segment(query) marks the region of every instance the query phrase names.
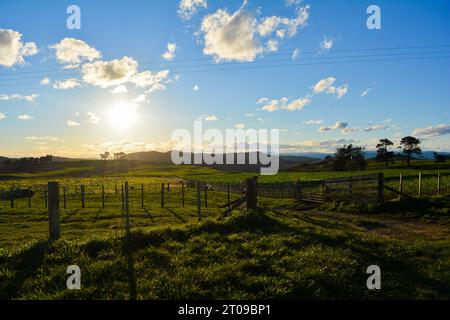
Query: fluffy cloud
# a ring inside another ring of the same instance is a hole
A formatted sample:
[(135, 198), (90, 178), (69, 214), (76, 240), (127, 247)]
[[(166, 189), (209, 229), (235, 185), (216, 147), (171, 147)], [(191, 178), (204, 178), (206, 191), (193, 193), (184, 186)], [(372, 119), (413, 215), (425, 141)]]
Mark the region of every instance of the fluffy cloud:
[(368, 95), (371, 90), (371, 88), (368, 88), (366, 89), (362, 92), (361, 97), (364, 97)]
[(203, 115), (199, 117), (198, 120), (211, 121), (218, 121), (218, 118), (214, 115)]
[(33, 94), (24, 96), (25, 95), (15, 94), (10, 95), (0, 94), (0, 100), (9, 101), (7, 100), (18, 101), (24, 100), (30, 102), (34, 102), (39, 95), (34, 93)]
[(80, 123), (73, 120), (69, 120), (66, 122), (67, 126), (72, 127), (76, 127), (80, 126)]
[(40, 83), (42, 85), (49, 85), (50, 83), (50, 79), (47, 77), (42, 79), (41, 78)]
[(164, 81), (168, 78), (169, 74), (169, 70), (165, 70), (157, 72), (146, 71), (139, 73), (135, 74), (130, 80), (130, 82), (141, 88), (147, 88), (149, 92), (160, 90), (164, 90), (165, 88)]
[(165, 53), (162, 56), (164, 59), (170, 61), (174, 59), (175, 57), (175, 53), (177, 46), (175, 43), (168, 43), (167, 45), (167, 49)]
[(214, 57), (217, 62), (224, 61), (233, 61), (249, 62), (254, 61), (256, 57), (266, 51), (273, 52), (277, 51), (279, 46), (278, 41), (273, 38), (269, 39), (266, 43), (266, 48), (262, 44), (262, 37), (269, 37), (273, 35), (277, 38), (281, 39), (294, 36), (297, 32), (298, 28), (306, 25), (309, 17), (309, 6), (302, 7), (297, 9), (297, 16), (291, 19), (284, 17), (273, 16), (264, 18), (259, 20), (251, 13), (245, 9), (247, 3), (245, 0), (240, 9), (231, 14), (226, 10), (220, 9), (213, 13), (204, 17), (201, 26), (201, 31), (204, 37), (203, 41), (204, 45), (203, 53)]
[(325, 52), (330, 50), (333, 46), (334, 40), (325, 36), (323, 40), (320, 44), (320, 52)]
[(283, 98), (277, 100), (277, 99), (270, 100), (266, 98), (262, 98), (258, 100), (257, 104), (263, 105), (261, 109), (269, 112), (273, 112), (279, 110), (284, 110), (291, 111), (303, 109), (307, 105), (311, 104), (311, 98), (305, 97), (290, 101), (288, 98), (283, 97)]
[(193, 87), (193, 91), (198, 91), (200, 89), (198, 85), (196, 85)]
[(337, 79), (333, 77), (329, 77), (319, 81), (314, 85), (313, 89), (314, 93), (320, 93), (324, 92), (330, 94), (335, 94), (339, 100), (340, 99), (348, 93), (348, 84), (343, 85), (339, 87), (333, 86), (336, 80)]
[(83, 41), (78, 39), (72, 38), (65, 38), (58, 43), (49, 47), (56, 50), (56, 57), (59, 63), (63, 64), (76, 65), (85, 61), (91, 62), (102, 57), (100, 52)]
[(430, 126), (426, 128), (418, 128), (414, 130), (413, 135), (421, 136), (426, 137), (435, 137), (450, 134), (450, 125), (442, 124), (435, 126)]
[(128, 90), (126, 86), (124, 85), (120, 85), (116, 87), (112, 90), (111, 89), (111, 93), (116, 94), (123, 94), (128, 92)]
[(292, 37), (296, 35), (299, 27), (303, 27), (306, 26), (310, 13), (310, 7), (309, 5), (301, 7), (296, 10), (297, 17), (291, 19), (284, 17), (274, 16), (263, 18), (261, 22), (258, 26), (258, 33), (262, 36), (267, 36), (273, 33), (279, 38)]
[(300, 54), (300, 51), (297, 47), (293, 52), (291, 57), (293, 60), (297, 60), (299, 58)]
[(29, 56), (37, 54), (38, 50), (36, 44), (32, 42), (23, 43), (21, 40), (22, 34), (16, 31), (9, 29), (0, 29), (0, 65), (6, 67), (11, 67), (17, 64), (21, 64), (25, 63), (24, 57)]
[(304, 124), (309, 125), (319, 125), (323, 124), (323, 120), (309, 120), (307, 121), (303, 121)]
[(342, 130), (347, 128), (348, 127), (348, 123), (347, 122), (343, 122), (339, 121), (340, 122), (336, 122), (333, 126), (329, 127), (323, 126), (319, 128), (319, 132), (323, 132), (335, 130)]
[(245, 124), (241, 123), (237, 124), (234, 126), (234, 128), (239, 129), (244, 129), (245, 128)]
[(8, 117), (4, 114), (5, 113), (0, 112), (0, 120), (2, 120)]
[(74, 78), (72, 78), (68, 79), (59, 81), (55, 81), (52, 86), (54, 88), (60, 90), (65, 90), (72, 89), (78, 87), (82, 86), (81, 85), (78, 79)]
[(133, 76), (137, 74), (138, 63), (132, 58), (126, 56), (121, 59), (117, 59), (110, 61), (97, 61), (93, 63), (87, 63), (82, 66), (82, 73), (83, 81), (90, 85), (99, 86), (103, 88), (120, 85), (130, 81)]
[(60, 139), (58, 137), (54, 136), (29, 136), (24, 139), (31, 141), (49, 141), (53, 142), (60, 141)]
[(20, 114), (17, 118), (20, 120), (32, 120), (33, 118), (33, 117), (27, 114), (22, 114), (21, 116)]
[(383, 124), (378, 124), (380, 125), (372, 125), (364, 129), (365, 132), (369, 132), (374, 131), (383, 130), (387, 129), (387, 126)]
[(178, 15), (183, 19), (187, 20), (189, 19), (201, 9), (206, 9), (207, 7), (207, 1), (205, 0), (181, 0), (179, 4), (179, 6)]
[(88, 117), (87, 122), (91, 124), (98, 124), (100, 122), (100, 118), (93, 113), (92, 112), (88, 112), (86, 113)]

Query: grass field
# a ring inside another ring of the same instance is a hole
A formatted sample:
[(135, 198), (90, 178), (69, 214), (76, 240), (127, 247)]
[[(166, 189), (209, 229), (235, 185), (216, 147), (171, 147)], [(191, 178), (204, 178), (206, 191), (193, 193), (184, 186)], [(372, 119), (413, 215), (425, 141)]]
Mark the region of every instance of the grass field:
[[(435, 194), (437, 169), (384, 169), (387, 184), (397, 188), (396, 178), (401, 171), (405, 175), (404, 192), (416, 193), (418, 171), (423, 173), (423, 199), (392, 201), (377, 207), (352, 204), (328, 203), (320, 207), (303, 206), (290, 199), (259, 199), (259, 213), (236, 210), (228, 217), (220, 207), (227, 202), (226, 193), (208, 190), (208, 208), (202, 207), (202, 221), (198, 220), (195, 188), (185, 188), (185, 208), (181, 203), (181, 189), (175, 183), (177, 177), (205, 181), (240, 181), (253, 175), (249, 173), (223, 173), (209, 168), (153, 166), (139, 164), (127, 171), (117, 170), (112, 174), (87, 175), (68, 170), (54, 176), (55, 170), (31, 173), (12, 179), (9, 175), (0, 182), (0, 190), (18, 186), (42, 190), (48, 180), (57, 181), (67, 189), (67, 209), (61, 209), (61, 240), (48, 242), (48, 222), (43, 193), (39, 191), (32, 199), (32, 206), (28, 209), (28, 199), (17, 199), (12, 210), (9, 201), (0, 202), (0, 299), (126, 299), (131, 297), (141, 299), (201, 299), (205, 298), (254, 299), (380, 299), (406, 298), (411, 299), (450, 298), (450, 196), (429, 198), (426, 193)], [(299, 179), (318, 179), (369, 174), (371, 169), (359, 172), (283, 172), (273, 177), (260, 177), (262, 182), (292, 181)], [(130, 212), (132, 239), (130, 243), (125, 242), (123, 212), (121, 208), (120, 184), (127, 180), (130, 185)], [(66, 290), (66, 267), (73, 264), (80, 266), (82, 273), (82, 291)], [(366, 289), (367, 267), (374, 264), (379, 265), (382, 271), (382, 290), (371, 291)], [(440, 168), (442, 194), (448, 193), (449, 177), (445, 175), (449, 169)], [(165, 206), (161, 209), (161, 185), (164, 181), (172, 184), (170, 191), (165, 191)], [(80, 206), (80, 184), (86, 185), (85, 209)], [(101, 188), (104, 184), (106, 193), (105, 209), (101, 203)], [(141, 184), (144, 185), (144, 207), (141, 206)]]

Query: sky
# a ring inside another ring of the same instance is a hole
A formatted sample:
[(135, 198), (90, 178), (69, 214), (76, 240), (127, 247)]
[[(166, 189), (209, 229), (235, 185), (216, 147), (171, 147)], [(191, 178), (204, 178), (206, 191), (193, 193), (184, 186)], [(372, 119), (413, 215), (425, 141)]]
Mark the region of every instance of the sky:
[[(12, 157), (52, 155), (75, 157), (97, 157), (100, 152), (168, 151), (173, 147), (172, 132), (180, 127), (193, 131), (194, 120), (202, 120), (205, 128), (280, 129), (281, 152), (332, 152), (339, 146), (351, 143), (373, 150), (379, 139), (390, 138), (397, 146), (402, 136), (413, 135), (421, 138), (423, 150), (450, 151), (450, 72), (450, 5), (449, 1), (363, 0), (333, 1), (281, 0), (277, 1), (165, 0), (129, 0), (61, 1), (1, 0), (0, 5), (0, 155)], [(381, 29), (369, 29), (367, 8), (372, 4), (380, 7)], [(66, 11), (71, 4), (80, 8), (80, 29), (69, 29), (66, 22), (73, 15)]]

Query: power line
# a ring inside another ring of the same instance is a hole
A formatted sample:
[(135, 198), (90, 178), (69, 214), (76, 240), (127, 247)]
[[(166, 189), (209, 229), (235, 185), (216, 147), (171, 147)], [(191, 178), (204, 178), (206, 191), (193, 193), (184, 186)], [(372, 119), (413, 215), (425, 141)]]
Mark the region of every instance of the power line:
[[(445, 54), (450, 54), (450, 51), (436, 51), (432, 52), (424, 52), (402, 53), (396, 53), (365, 55), (338, 56), (337, 57), (331, 56), (327, 56), (311, 58), (304, 58), (300, 61), (317, 61), (335, 59), (362, 58), (381, 57), (402, 56), (406, 55), (408, 56), (412, 55)], [(178, 66), (171, 68), (171, 71), (180, 69), (189, 68), (207, 67), (216, 68), (222, 65), (215, 65), (205, 64), (201, 65), (197, 64), (198, 65), (190, 65)], [(280, 60), (272, 60), (256, 61), (252, 64), (258, 64), (280, 62), (284, 62), (290, 65), (294, 64), (295, 60), (289, 59), (282, 59)], [(43, 77), (39, 76), (33, 76), (31, 77), (23, 77), (4, 79), (0, 78), (0, 82), (12, 81), (19, 80), (24, 80), (39, 79)], [(53, 78), (66, 77), (74, 77), (79, 76), (79, 73), (68, 73), (70, 74), (48, 75), (48, 76)], [(238, 62), (234, 62), (230, 64), (237, 64), (242, 65)]]
[[(371, 51), (392, 50), (421, 49), (444, 48), (450, 48), (450, 44), (443, 44), (441, 45), (433, 45), (411, 46), (389, 47), (367, 48), (355, 49), (351, 49), (333, 50), (332, 54), (340, 53), (357, 52)], [(168, 66), (182, 62), (187, 62), (206, 61), (215, 62), (214, 58), (197, 58), (193, 59), (179, 59), (172, 61), (168, 62), (162, 59), (144, 62), (140, 63), (139, 66), (156, 65), (168, 65)], [(26, 71), (7, 74), (0, 74), (0, 77), (5, 76), (17, 75), (26, 74), (33, 74), (53, 72), (63, 72), (69, 70), (53, 69), (47, 70)], [(265, 57), (292, 56), (292, 52), (288, 53), (273, 53), (261, 56), (259, 58)], [(303, 55), (318, 54), (318, 50), (314, 51), (300, 51), (300, 54)], [(243, 59), (248, 58), (254, 58), (254, 56), (239, 56)], [(230, 62), (226, 61), (222, 63), (246, 63), (244, 62)], [(263, 62), (261, 61), (248, 61), (247, 63)]]
[[(260, 66), (252, 66), (242, 67), (226, 68), (210, 69), (188, 70), (180, 72), (177, 72), (177, 74), (203, 73), (206, 72), (232, 71), (239, 70), (262, 69), (267, 69), (289, 67), (311, 66), (320, 65), (345, 64), (366, 63), (376, 62), (408, 61), (422, 60), (443, 59), (450, 58), (450, 55), (442, 55), (444, 56), (425, 57), (397, 58), (375, 59), (364, 60), (346, 61), (319, 62), (315, 63), (306, 63), (284, 64)], [(30, 82), (26, 83), (20, 83), (0, 85), (0, 87), (17, 86), (32, 85), (37, 83), (35, 82)]]

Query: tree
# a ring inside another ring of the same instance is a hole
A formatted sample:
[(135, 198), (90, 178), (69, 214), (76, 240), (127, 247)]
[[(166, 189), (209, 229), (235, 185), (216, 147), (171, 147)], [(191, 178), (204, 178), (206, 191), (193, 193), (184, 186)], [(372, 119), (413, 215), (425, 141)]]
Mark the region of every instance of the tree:
[(108, 151), (104, 151), (106, 152), (102, 154), (100, 154), (101, 159), (103, 160), (107, 160), (109, 158), (110, 154)]
[(119, 153), (114, 153), (114, 159), (117, 160), (125, 160), (126, 154), (123, 152), (117, 152)]
[(421, 141), (420, 140), (416, 138), (411, 136), (408, 136), (401, 139), (399, 148), (403, 150), (401, 151), (406, 155), (407, 159), (407, 166), (410, 167), (411, 161), (412, 156), (415, 154), (420, 155), (422, 152), (420, 145)]
[(376, 147), (377, 147), (377, 153), (376, 160), (381, 162), (385, 162), (386, 168), (388, 167), (389, 163), (389, 162), (393, 162), (394, 154), (394, 152), (389, 151), (389, 147), (393, 146), (394, 144), (393, 142), (386, 138), (384, 139), (380, 139), (379, 142)]
[(366, 161), (365, 161), (363, 152), (364, 148), (355, 146), (351, 145), (344, 145), (344, 147), (337, 149), (335, 155), (333, 159), (333, 169), (338, 171), (358, 169), (358, 170), (365, 169), (366, 165)]

